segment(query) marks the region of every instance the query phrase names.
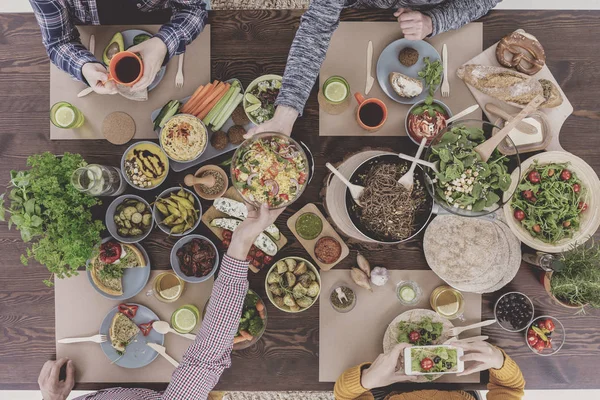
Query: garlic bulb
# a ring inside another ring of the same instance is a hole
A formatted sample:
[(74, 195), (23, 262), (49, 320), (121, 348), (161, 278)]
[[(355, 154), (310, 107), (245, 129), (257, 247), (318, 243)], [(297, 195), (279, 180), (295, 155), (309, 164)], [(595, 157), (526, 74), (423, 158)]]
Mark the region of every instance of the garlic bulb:
[(389, 273), (387, 269), (383, 267), (375, 267), (371, 272), (371, 281), (374, 285), (378, 286), (382, 286), (386, 284), (388, 282), (389, 278)]

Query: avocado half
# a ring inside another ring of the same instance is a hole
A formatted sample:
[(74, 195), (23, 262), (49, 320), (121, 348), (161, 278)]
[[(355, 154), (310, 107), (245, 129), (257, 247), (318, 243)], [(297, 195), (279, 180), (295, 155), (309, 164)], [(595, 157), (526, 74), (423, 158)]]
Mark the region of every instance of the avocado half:
[(108, 44), (105, 48), (103, 54), (103, 60), (104, 64), (108, 66), (113, 56), (118, 53), (125, 50), (124, 43), (124, 39), (121, 32), (116, 32)]

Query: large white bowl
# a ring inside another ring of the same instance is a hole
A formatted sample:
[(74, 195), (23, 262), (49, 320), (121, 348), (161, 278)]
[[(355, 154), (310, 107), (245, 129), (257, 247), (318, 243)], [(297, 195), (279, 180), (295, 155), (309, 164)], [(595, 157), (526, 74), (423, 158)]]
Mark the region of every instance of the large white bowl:
[(513, 171), (511, 177), (512, 181), (511, 188), (505, 193), (512, 193), (528, 172), (535, 160), (541, 165), (552, 163), (569, 163), (569, 168), (582, 182), (582, 186), (587, 192), (585, 201), (588, 205), (587, 211), (581, 213), (580, 229), (570, 238), (566, 238), (554, 244), (547, 243), (533, 237), (513, 216), (512, 201), (508, 201), (504, 206), (504, 213), (507, 224), (520, 241), (532, 248), (542, 252), (555, 253), (564, 252), (577, 243), (582, 243), (595, 233), (600, 225), (600, 181), (594, 170), (582, 159), (570, 153), (561, 151), (549, 151), (533, 156), (521, 163), (521, 169), (522, 173), (520, 177), (517, 170)]
[(246, 99), (246, 94), (250, 93), (260, 82), (270, 80), (277, 80), (282, 81), (283, 77), (279, 75), (271, 74), (266, 74), (258, 77), (249, 84), (246, 89), (244, 93), (243, 104), (244, 111), (249, 120), (253, 123), (257, 125), (259, 124), (254, 117), (249, 114), (246, 109), (249, 105)]

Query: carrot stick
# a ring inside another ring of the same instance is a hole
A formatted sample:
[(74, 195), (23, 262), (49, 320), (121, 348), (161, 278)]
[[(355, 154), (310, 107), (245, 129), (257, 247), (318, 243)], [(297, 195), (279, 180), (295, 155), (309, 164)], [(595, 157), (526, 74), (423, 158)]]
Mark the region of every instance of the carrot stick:
[(243, 330), (239, 332), (241, 336), (245, 338), (247, 340), (252, 340), (253, 338), (253, 336), (246, 331), (244, 331)]
[(233, 342), (234, 344), (246, 341), (247, 339), (242, 336), (235, 336)]
[(208, 89), (206, 91), (202, 92), (200, 97), (199, 97), (197, 101), (194, 102), (188, 111), (189, 114), (191, 114), (195, 115), (199, 109), (199, 105), (215, 90), (216, 86), (216, 85), (212, 84), (212, 83), (207, 85)]
[(181, 112), (187, 113), (191, 113), (191, 112), (199, 103), (208, 91), (210, 91), (213, 85), (210, 83), (203, 87), (203, 88), (197, 95), (189, 99), (184, 106), (184, 107)]
[(191, 105), (197, 97), (204, 87), (203, 85), (200, 85), (188, 100), (183, 106), (181, 110), (183, 112), (189, 108), (189, 105)]
[(199, 115), (210, 101), (212, 101), (213, 97), (214, 96), (218, 95), (224, 86), (224, 83), (220, 83), (215, 86), (213, 86), (212, 90), (206, 94), (204, 98), (199, 102), (191, 112), (194, 115)]
[(220, 88), (218, 92), (216, 91), (213, 96), (212, 100), (210, 100), (208, 104), (203, 108), (201, 110), (198, 116), (200, 119), (204, 119), (209, 112), (216, 104), (226, 93), (230, 86), (230, 84), (225, 84)]
[(264, 310), (264, 304), (260, 301), (256, 303), (256, 308), (258, 312), (260, 312)]

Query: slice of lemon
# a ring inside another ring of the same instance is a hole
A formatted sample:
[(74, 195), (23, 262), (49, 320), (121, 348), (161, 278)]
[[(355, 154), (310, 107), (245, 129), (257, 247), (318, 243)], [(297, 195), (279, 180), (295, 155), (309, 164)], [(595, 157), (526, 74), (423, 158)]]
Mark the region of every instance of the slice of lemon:
[(56, 123), (62, 127), (67, 127), (73, 123), (75, 119), (75, 113), (70, 107), (66, 106), (62, 106), (56, 111), (54, 116)]
[(250, 113), (257, 110), (261, 108), (261, 104), (259, 103), (255, 104), (253, 104), (249, 106), (244, 110), (249, 113)]
[(183, 308), (175, 312), (173, 320), (175, 327), (182, 331), (186, 331), (188, 332), (194, 329), (197, 323), (197, 319), (194, 312), (187, 308)]
[(458, 302), (454, 302), (452, 303), (446, 304), (442, 306), (437, 306), (437, 311), (441, 314), (446, 316), (450, 316), (454, 315), (458, 312), (459, 308), (459, 304)]
[(346, 99), (348, 94), (348, 90), (346, 86), (341, 82), (337, 81), (333, 81), (326, 86), (324, 94), (327, 99), (332, 102), (340, 102)]
[(160, 294), (164, 299), (169, 300), (175, 299), (180, 295), (181, 289), (182, 291), (181, 285), (176, 285), (172, 287), (164, 290), (160, 290)]
[(261, 102), (258, 98), (251, 93), (247, 93), (245, 96), (246, 101), (252, 104), (260, 104)]

